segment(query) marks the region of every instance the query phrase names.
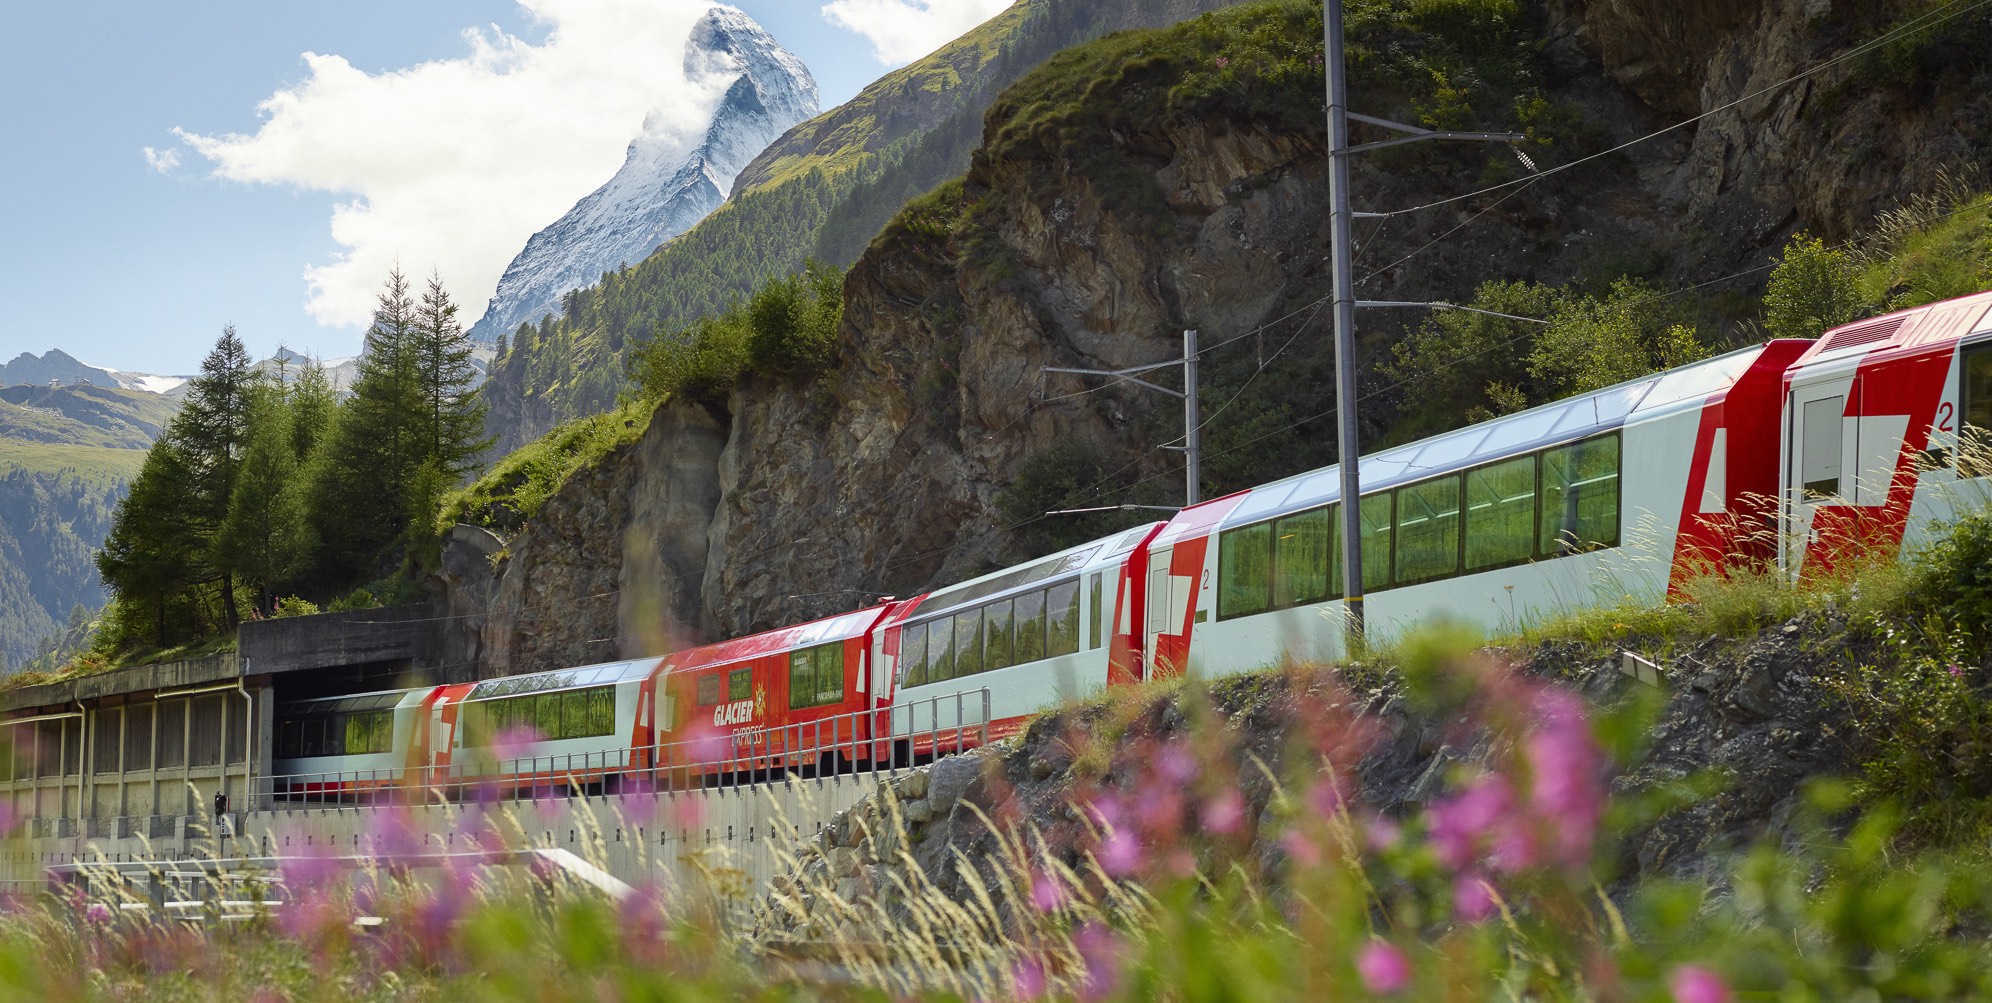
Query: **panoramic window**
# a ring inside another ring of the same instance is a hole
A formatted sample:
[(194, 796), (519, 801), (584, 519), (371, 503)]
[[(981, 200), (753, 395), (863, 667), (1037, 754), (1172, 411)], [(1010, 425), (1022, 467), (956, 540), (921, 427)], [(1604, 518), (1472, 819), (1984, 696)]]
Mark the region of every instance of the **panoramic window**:
[[(1387, 491), (1362, 498), (1360, 512), (1365, 591), (1376, 591), (1391, 585), (1391, 555), (1393, 512), (1393, 493)], [(1339, 504), (1328, 507), (1329, 518), (1333, 531), (1330, 559), (1330, 595), (1344, 596), (1342, 567), (1341, 522)]]
[(1280, 518), (1274, 525), (1274, 561), (1273, 605), (1280, 607), (1319, 602), (1327, 599), (1329, 586), (1328, 565), (1331, 530), (1329, 509), (1322, 508)]
[(1536, 457), (1528, 456), (1471, 470), (1466, 476), (1465, 569), (1470, 571), (1523, 561), (1534, 555), (1536, 534)]
[(984, 633), (983, 610), (975, 609), (957, 614), (954, 618), (955, 658), (955, 677), (977, 674), (984, 670), (983, 649)]
[(1541, 554), (1554, 557), (1619, 543), (1619, 438), (1615, 434), (1589, 439), (1542, 453)]
[(844, 642), (835, 642), (790, 653), (789, 705), (792, 710), (838, 703), (844, 699)]
[(928, 630), (924, 623), (901, 628), (900, 634), (900, 647), (899, 652), (900, 678), (902, 686), (918, 686), (926, 681), (927, 667), (926, 663)]
[(1271, 523), (1261, 523), (1224, 532), (1219, 539), (1218, 614), (1220, 620), (1265, 612), (1270, 606), (1271, 546)]
[(727, 677), (727, 700), (732, 701), (737, 701), (749, 699), (753, 696), (752, 687), (752, 668), (740, 668), (730, 672)]
[(1045, 658), (1046, 626), (1045, 609), (1047, 592), (1039, 590), (1015, 598), (1015, 662), (1019, 665)]
[(928, 670), (925, 682), (938, 682), (954, 677), (954, 656), (955, 644), (953, 628), (954, 616), (938, 618), (928, 623)]
[(1992, 343), (1967, 349), (1962, 353), (1960, 369), (1959, 407), (1961, 418), (1958, 472), (1961, 476), (1978, 477), (1992, 474)]
[(1079, 650), (1080, 632), (1080, 605), (1079, 582), (1075, 579), (1052, 586), (1047, 593), (1047, 613), (1049, 623), (1046, 657), (1073, 654)]
[(1012, 600), (1003, 600), (984, 607), (986, 637), (985, 646), (985, 670), (995, 670), (1013, 665), (1014, 632), (1012, 618), (1014, 605)]
[(1395, 579), (1402, 584), (1447, 576), (1456, 572), (1459, 558), (1460, 479), (1456, 477), (1446, 477), (1407, 486), (1396, 491), (1396, 545)]

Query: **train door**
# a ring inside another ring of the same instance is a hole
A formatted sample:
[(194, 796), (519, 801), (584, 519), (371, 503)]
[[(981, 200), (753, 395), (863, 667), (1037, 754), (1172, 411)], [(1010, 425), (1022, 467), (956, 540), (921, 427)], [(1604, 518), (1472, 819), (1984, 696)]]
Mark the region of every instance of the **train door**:
[(1858, 389), (1853, 379), (1840, 379), (1793, 388), (1788, 403), (1787, 426), (1790, 430), (1785, 506), (1788, 516), (1781, 544), (1788, 573), (1799, 574), (1809, 552), (1819, 543), (1819, 514), (1822, 509), (1844, 506), (1852, 491), (1857, 443), (1846, 416), (1859, 411), (1851, 399)]
[(1144, 613), (1143, 678), (1154, 678), (1168, 674), (1167, 667), (1158, 664), (1161, 635), (1167, 632), (1171, 625), (1169, 614), (1172, 605), (1170, 592), (1171, 584), (1170, 568), (1173, 549), (1162, 549), (1149, 552), (1144, 599)]

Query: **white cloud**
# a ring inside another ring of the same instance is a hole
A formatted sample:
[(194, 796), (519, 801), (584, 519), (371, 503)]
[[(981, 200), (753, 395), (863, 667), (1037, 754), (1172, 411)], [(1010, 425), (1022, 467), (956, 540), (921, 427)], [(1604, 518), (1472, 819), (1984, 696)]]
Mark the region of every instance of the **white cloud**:
[(181, 161), (179, 152), (173, 149), (159, 150), (148, 146), (142, 148), (142, 152), (149, 166), (154, 170), (162, 174), (169, 173), (180, 165)]
[(892, 66), (898, 66), (925, 56), (1012, 5), (1012, 0), (833, 0), (822, 7), (822, 15), (832, 23), (858, 33), (871, 42), (878, 60)]
[(238, 182), (283, 185), (347, 196), (331, 213), (331, 235), (342, 249), (331, 261), (307, 267), (308, 309), (321, 323), (344, 326), (366, 324), (380, 280), (397, 264), (413, 277), (439, 269), (471, 321), (480, 314), (504, 267), (534, 233), (614, 174), (638, 130), (684, 143), (703, 125), (719, 95), (716, 81), (685, 79), (682, 55), (691, 26), (712, 5), (702, 0), (518, 0), (549, 31), (537, 46), (498, 29), (464, 31), (467, 54), (382, 73), (363, 72), (338, 55), (305, 53), (308, 78), (261, 101), (262, 122), (254, 134), (198, 135), (175, 130), (188, 145), (214, 163), (214, 176)]

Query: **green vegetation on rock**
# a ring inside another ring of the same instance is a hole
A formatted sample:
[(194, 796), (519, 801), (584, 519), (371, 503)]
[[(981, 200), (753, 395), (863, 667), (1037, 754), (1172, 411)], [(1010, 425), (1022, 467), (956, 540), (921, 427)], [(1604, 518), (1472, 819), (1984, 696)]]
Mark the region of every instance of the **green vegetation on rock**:
[(443, 497), (436, 526), (440, 533), (457, 523), (477, 525), (507, 536), (516, 533), (575, 472), (590, 468), (617, 449), (640, 440), (657, 408), (653, 401), (632, 402), (609, 413), (579, 418), (563, 424), (539, 439), (507, 455), (476, 481)]

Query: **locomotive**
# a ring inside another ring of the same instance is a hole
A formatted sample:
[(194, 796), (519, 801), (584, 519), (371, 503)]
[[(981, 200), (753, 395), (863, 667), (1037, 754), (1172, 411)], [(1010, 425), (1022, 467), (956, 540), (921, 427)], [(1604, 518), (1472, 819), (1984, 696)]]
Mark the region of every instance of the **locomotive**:
[[(1222, 674), (1345, 655), (1338, 468), (1330, 466), (1197, 504), (1152, 523), (925, 594), (819, 620), (656, 656), (464, 683), (300, 702), (278, 708), (275, 793), (307, 797), (448, 784), (609, 789), (633, 782), (667, 786), (918, 761), (1006, 735), (1058, 699), (1187, 672)], [(1791, 575), (1824, 574), (1858, 554), (1900, 553), (1991, 482), (1966, 446), (1992, 425), (1992, 293), (1983, 293), (1834, 328), (1815, 340), (1776, 340), (1361, 457), (1363, 585), (1369, 636), (1387, 640), (1436, 615), (1497, 632), (1598, 601), (1665, 601), (1694, 576), (1733, 565), (1773, 566)]]

